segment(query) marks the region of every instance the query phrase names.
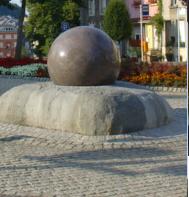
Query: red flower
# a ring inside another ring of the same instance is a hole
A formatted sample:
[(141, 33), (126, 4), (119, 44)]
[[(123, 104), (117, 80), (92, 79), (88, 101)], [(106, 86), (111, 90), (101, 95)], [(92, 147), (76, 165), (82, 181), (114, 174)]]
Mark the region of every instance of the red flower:
[(0, 58), (0, 66), (6, 68), (10, 68), (16, 66), (20, 65), (18, 66), (20, 66), (28, 64), (38, 63), (42, 63), (46, 64), (48, 62), (45, 60), (39, 60), (41, 59), (36, 60), (32, 58), (24, 58), (20, 60), (17, 60), (13, 58)]

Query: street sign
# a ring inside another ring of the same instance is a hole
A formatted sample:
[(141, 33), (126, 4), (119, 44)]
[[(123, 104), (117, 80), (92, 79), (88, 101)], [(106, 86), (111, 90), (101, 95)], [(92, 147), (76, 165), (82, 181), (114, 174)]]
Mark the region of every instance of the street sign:
[(69, 29), (70, 27), (69, 23), (65, 21), (64, 20), (61, 24), (61, 29), (63, 32)]
[(149, 4), (142, 4), (142, 16), (149, 16)]

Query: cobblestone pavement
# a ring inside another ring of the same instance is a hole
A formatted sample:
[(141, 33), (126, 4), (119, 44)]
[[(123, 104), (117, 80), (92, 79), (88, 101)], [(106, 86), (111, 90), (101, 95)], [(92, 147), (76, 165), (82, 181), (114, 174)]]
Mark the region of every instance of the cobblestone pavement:
[[(157, 129), (146, 130), (123, 135), (113, 136), (87, 137), (63, 132), (30, 127), (0, 123), (0, 196), (9, 197), (16, 197), (20, 196), (29, 197), (57, 197), (61, 196), (66, 197), (132, 197), (161, 197), (183, 197), (187, 196), (186, 157), (186, 97), (185, 93), (157, 92), (165, 97), (170, 104), (174, 109), (174, 121), (170, 124)], [(4, 79), (0, 78), (0, 94), (12, 87), (19, 84), (31, 82), (26, 80), (20, 80)]]

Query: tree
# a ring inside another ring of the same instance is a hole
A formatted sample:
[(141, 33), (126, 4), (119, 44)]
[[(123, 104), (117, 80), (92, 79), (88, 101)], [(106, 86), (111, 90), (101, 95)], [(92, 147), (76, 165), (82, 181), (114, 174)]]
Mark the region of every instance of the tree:
[(106, 9), (103, 22), (103, 27), (106, 33), (114, 40), (119, 42), (124, 39), (128, 39), (132, 32), (132, 27), (128, 11), (126, 7), (126, 6), (122, 0), (110, 0), (110, 1)]
[(39, 0), (41, 1), (30, 0), (27, 6), (29, 13), (27, 24), (25, 27), (25, 34), (28, 40), (32, 43), (38, 43), (35, 46), (34, 52), (39, 56), (43, 56), (47, 54), (50, 46), (54, 40), (61, 32), (61, 25), (62, 21), (67, 21), (72, 24), (72, 26), (78, 25), (79, 23), (79, 5), (82, 1), (60, 0)]
[(10, 4), (10, 0), (1, 0), (0, 2), (0, 6), (4, 6), (8, 7), (12, 4)]
[(162, 0), (159, 0), (158, 3), (158, 13), (153, 16), (151, 20), (152, 24), (154, 24), (155, 27), (157, 31), (158, 37), (159, 48), (161, 48), (161, 55), (162, 53), (162, 33), (164, 26), (164, 21), (162, 13), (163, 11), (163, 5)]
[(69, 0), (67, 1), (66, 1), (62, 9), (62, 16), (64, 19), (64, 20), (68, 22), (74, 26), (79, 25), (80, 21), (79, 23), (79, 15), (80, 17), (79, 9), (79, 5), (76, 3), (70, 0)]
[[(29, 40), (33, 42), (33, 41), (37, 41), (39, 43), (36, 47), (36, 52), (40, 55), (47, 54), (49, 47), (52, 42), (57, 36), (61, 32), (60, 25), (63, 20), (67, 20), (67, 21), (72, 23), (72, 26), (79, 24), (79, 5), (83, 5), (83, 0), (74, 0), (76, 1), (67, 0), (21, 0), (21, 8), (18, 25), (17, 42), (16, 47), (15, 58), (20, 60), (22, 51), (23, 33), (23, 25), (25, 16), (26, 4), (30, 14), (28, 24), (25, 28), (26, 34)], [(11, 8), (13, 7), (9, 0), (0, 0), (0, 6), (5, 6)]]
[(16, 48), (15, 57), (16, 59), (20, 59), (22, 54), (21, 55), (22, 51), (22, 47), (23, 35), (23, 25), (25, 14), (26, 4), (26, 0), (22, 0), (22, 4), (20, 13), (18, 25), (17, 38)]

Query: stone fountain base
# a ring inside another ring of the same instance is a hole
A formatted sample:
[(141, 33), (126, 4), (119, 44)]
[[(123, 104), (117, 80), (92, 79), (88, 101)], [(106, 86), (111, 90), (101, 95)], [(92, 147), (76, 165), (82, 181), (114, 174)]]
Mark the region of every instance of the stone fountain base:
[(59, 86), (55, 85), (51, 82), (38, 83), (22, 85), (14, 88), (3, 94), (0, 98), (0, 120), (1, 122), (25, 125), (50, 129), (54, 129), (86, 135), (107, 135), (124, 133), (141, 130), (148, 128), (154, 128), (169, 123), (172, 118), (172, 109), (164, 99), (160, 96), (151, 91), (147, 90), (140, 86), (130, 83), (118, 81), (114, 85), (100, 86)]

